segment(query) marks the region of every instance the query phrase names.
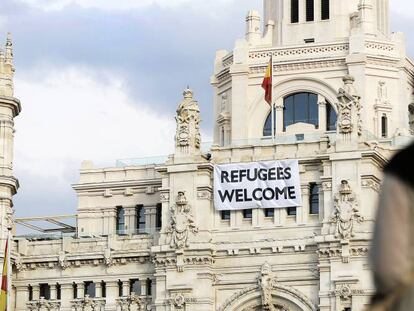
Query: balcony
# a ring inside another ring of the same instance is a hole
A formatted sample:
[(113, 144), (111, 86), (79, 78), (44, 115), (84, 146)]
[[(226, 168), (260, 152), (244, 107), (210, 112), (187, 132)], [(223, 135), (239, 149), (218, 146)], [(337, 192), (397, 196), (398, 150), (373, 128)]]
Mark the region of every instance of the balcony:
[(73, 311), (104, 311), (105, 309), (105, 302), (106, 302), (105, 298), (92, 298), (87, 295), (83, 298), (75, 299), (71, 301), (71, 306)]
[(148, 310), (148, 306), (150, 306), (152, 301), (151, 297), (147, 296), (139, 296), (132, 293), (131, 295), (122, 297), (116, 299), (117, 309), (117, 311), (133, 311)]
[(60, 309), (60, 304), (61, 306), (60, 300), (47, 300), (43, 297), (42, 297), (38, 300), (34, 300), (27, 303), (27, 310), (32, 311), (59, 311)]

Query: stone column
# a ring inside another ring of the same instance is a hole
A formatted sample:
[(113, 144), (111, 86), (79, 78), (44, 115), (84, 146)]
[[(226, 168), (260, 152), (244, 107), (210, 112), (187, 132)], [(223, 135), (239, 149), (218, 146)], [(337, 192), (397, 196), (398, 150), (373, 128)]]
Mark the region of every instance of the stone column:
[(106, 306), (106, 310), (116, 310), (116, 299), (119, 297), (118, 292), (118, 283), (115, 281), (110, 281), (112, 282), (107, 282), (106, 288), (107, 288)]
[(123, 280), (122, 283), (122, 296), (129, 296), (130, 294), (130, 284), (129, 280)]
[(156, 283), (155, 279), (152, 279), (151, 287), (151, 291), (152, 301), (154, 304), (156, 297)]
[(28, 291), (28, 287), (26, 286), (16, 286), (16, 311), (26, 311), (27, 309), (26, 303), (28, 302), (29, 298)]
[(309, 208), (310, 210), (309, 201), (309, 185), (302, 185), (301, 189), (302, 195), (302, 206), (297, 208), (297, 220), (298, 224), (300, 224), (304, 225), (308, 222)]
[(32, 286), (33, 300), (39, 300), (40, 298), (40, 289), (38, 284)]
[(71, 300), (75, 299), (74, 298), (73, 288), (73, 284), (69, 283), (70, 284), (61, 284), (61, 307), (60, 311), (70, 311), (71, 309)]
[(141, 294), (142, 296), (146, 296), (147, 292), (147, 281), (146, 279), (142, 279), (141, 281), (140, 279), (141, 290)]
[(136, 221), (136, 207), (134, 206), (129, 206), (124, 208), (125, 212), (125, 232), (130, 234), (134, 234), (138, 233), (136, 231), (137, 226)]
[(94, 282), (95, 284), (95, 297), (98, 298), (102, 298), (102, 289), (101, 282), (99, 281)]
[(318, 96), (318, 118), (319, 120), (318, 127), (322, 132), (326, 132), (327, 130), (327, 109), (326, 104), (327, 106), (326, 100), (323, 96), (319, 95)]
[(52, 300), (56, 300), (57, 298), (57, 291), (56, 284), (51, 284), (50, 287), (50, 299)]
[(85, 287), (83, 282), (79, 283), (77, 283), (77, 297), (78, 299), (83, 298), (84, 298), (85, 294)]

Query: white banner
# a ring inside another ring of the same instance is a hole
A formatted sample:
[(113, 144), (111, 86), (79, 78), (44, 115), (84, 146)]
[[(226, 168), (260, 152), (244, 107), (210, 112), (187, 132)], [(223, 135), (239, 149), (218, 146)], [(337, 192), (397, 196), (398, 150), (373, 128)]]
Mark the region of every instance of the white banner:
[(280, 208), (302, 206), (301, 190), (299, 174), (299, 165), (297, 160), (286, 160), (284, 161), (275, 161), (216, 165), (214, 169), (214, 202), (216, 210), (235, 210), (257, 208)]

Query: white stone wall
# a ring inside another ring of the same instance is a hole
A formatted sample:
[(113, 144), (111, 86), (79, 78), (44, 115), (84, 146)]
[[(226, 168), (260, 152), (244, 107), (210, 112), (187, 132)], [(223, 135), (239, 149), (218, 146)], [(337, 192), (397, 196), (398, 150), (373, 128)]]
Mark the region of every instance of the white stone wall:
[[(177, 111), (176, 151), (162, 164), (98, 168), (88, 161), (82, 164), (79, 182), (73, 186), (79, 198), (77, 232), (73, 237), (33, 239), (16, 239), (14, 245), (13, 310), (144, 310), (169, 311), (319, 310), (324, 311), (362, 310), (374, 292), (367, 256), (369, 249), (383, 167), (391, 156), (410, 140), (408, 107), (412, 102), (414, 66), (406, 57), (403, 36), (388, 33), (388, 1), (331, 1), (331, 20), (303, 23), (289, 24), (289, 1), (265, 1), (265, 33), (260, 32), (260, 18), (256, 12), (248, 13), (246, 38), (237, 40), (233, 52), (219, 51), (216, 55), (214, 75), (211, 80), (214, 93), (214, 143), (209, 155), (201, 153), (199, 131), (200, 113), (191, 91), (187, 89)], [(287, 209), (276, 209), (273, 217), (266, 218), (263, 210), (253, 210), (251, 219), (243, 219), (243, 211), (231, 211), (229, 220), (224, 220), (214, 208), (212, 171), (214, 164), (288, 159), (299, 159), (303, 202), (294, 215), (288, 215)], [(297, 123), (283, 130), (283, 97), (303, 90), (318, 94), (319, 127)], [(262, 138), (263, 126), (271, 107), (264, 102), (261, 84), (270, 54), (274, 57), (275, 82), (274, 87), (277, 125), (275, 141)], [(340, 117), (336, 131), (327, 132), (325, 107), (330, 102)], [(135, 207), (141, 204), (145, 207), (146, 234), (136, 234)], [(310, 183), (319, 185), (319, 214), (311, 214), (309, 209)], [(125, 207), (125, 235), (115, 232), (117, 206)], [(132, 279), (143, 280), (141, 295), (130, 295), (129, 284)], [(95, 297), (84, 297), (84, 281), (97, 284)], [(50, 301), (40, 298), (40, 284), (51, 284)], [(157, 203), (162, 205), (162, 229), (155, 228)], [(384, 114), (388, 120), (388, 133), (382, 138), (381, 119)], [(316, 37), (314, 43), (303, 44), (304, 35)], [(352, 125), (350, 130), (342, 120), (349, 115)], [(61, 299), (57, 299), (57, 282), (61, 287)], [(106, 298), (100, 285), (102, 281), (106, 284)], [(73, 283), (77, 284), (77, 299), (73, 294)], [(151, 279), (151, 293), (145, 288)], [(303, 134), (302, 141), (295, 134)]]

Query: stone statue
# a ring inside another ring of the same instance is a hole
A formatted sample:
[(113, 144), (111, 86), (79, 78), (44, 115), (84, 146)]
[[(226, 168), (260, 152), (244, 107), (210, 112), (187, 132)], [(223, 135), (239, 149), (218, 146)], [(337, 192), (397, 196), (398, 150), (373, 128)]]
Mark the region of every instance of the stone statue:
[(337, 105), (338, 111), (338, 132), (345, 135), (349, 135), (356, 131), (360, 136), (362, 133), (361, 107), (360, 98), (354, 86), (354, 79), (351, 75), (346, 75), (343, 79), (344, 84), (343, 88), (339, 89), (338, 94), (338, 101)]
[(200, 116), (200, 112), (198, 104), (193, 98), (193, 93), (190, 89), (186, 89), (183, 94), (185, 99), (178, 105), (176, 120), (177, 126), (175, 141), (176, 139), (176, 147), (178, 152), (182, 154), (191, 154), (200, 150), (201, 138), (200, 132), (199, 125), (201, 121)]
[(178, 249), (182, 249), (189, 246), (189, 234), (190, 232), (194, 234), (198, 233), (198, 228), (195, 224), (194, 218), (191, 209), (191, 207), (188, 203), (184, 192), (180, 191), (178, 194), (175, 205), (170, 208), (170, 219), (171, 223), (169, 229), (168, 227), (167, 232), (171, 237), (170, 246)]
[(351, 188), (347, 180), (342, 180), (339, 192), (335, 195), (334, 200), (334, 214), (330, 221), (336, 224), (335, 237), (340, 238), (345, 240), (349, 239), (354, 236), (354, 226), (355, 222), (362, 222), (363, 218), (360, 213), (358, 209), (358, 204), (356, 200), (356, 197)]
[(262, 265), (260, 276), (258, 280), (258, 284), (261, 291), (262, 303), (262, 310), (267, 311), (275, 311), (274, 304), (273, 306), (272, 299), (272, 291), (276, 288), (277, 282), (276, 278), (272, 277), (272, 273), (270, 264), (266, 262)]

